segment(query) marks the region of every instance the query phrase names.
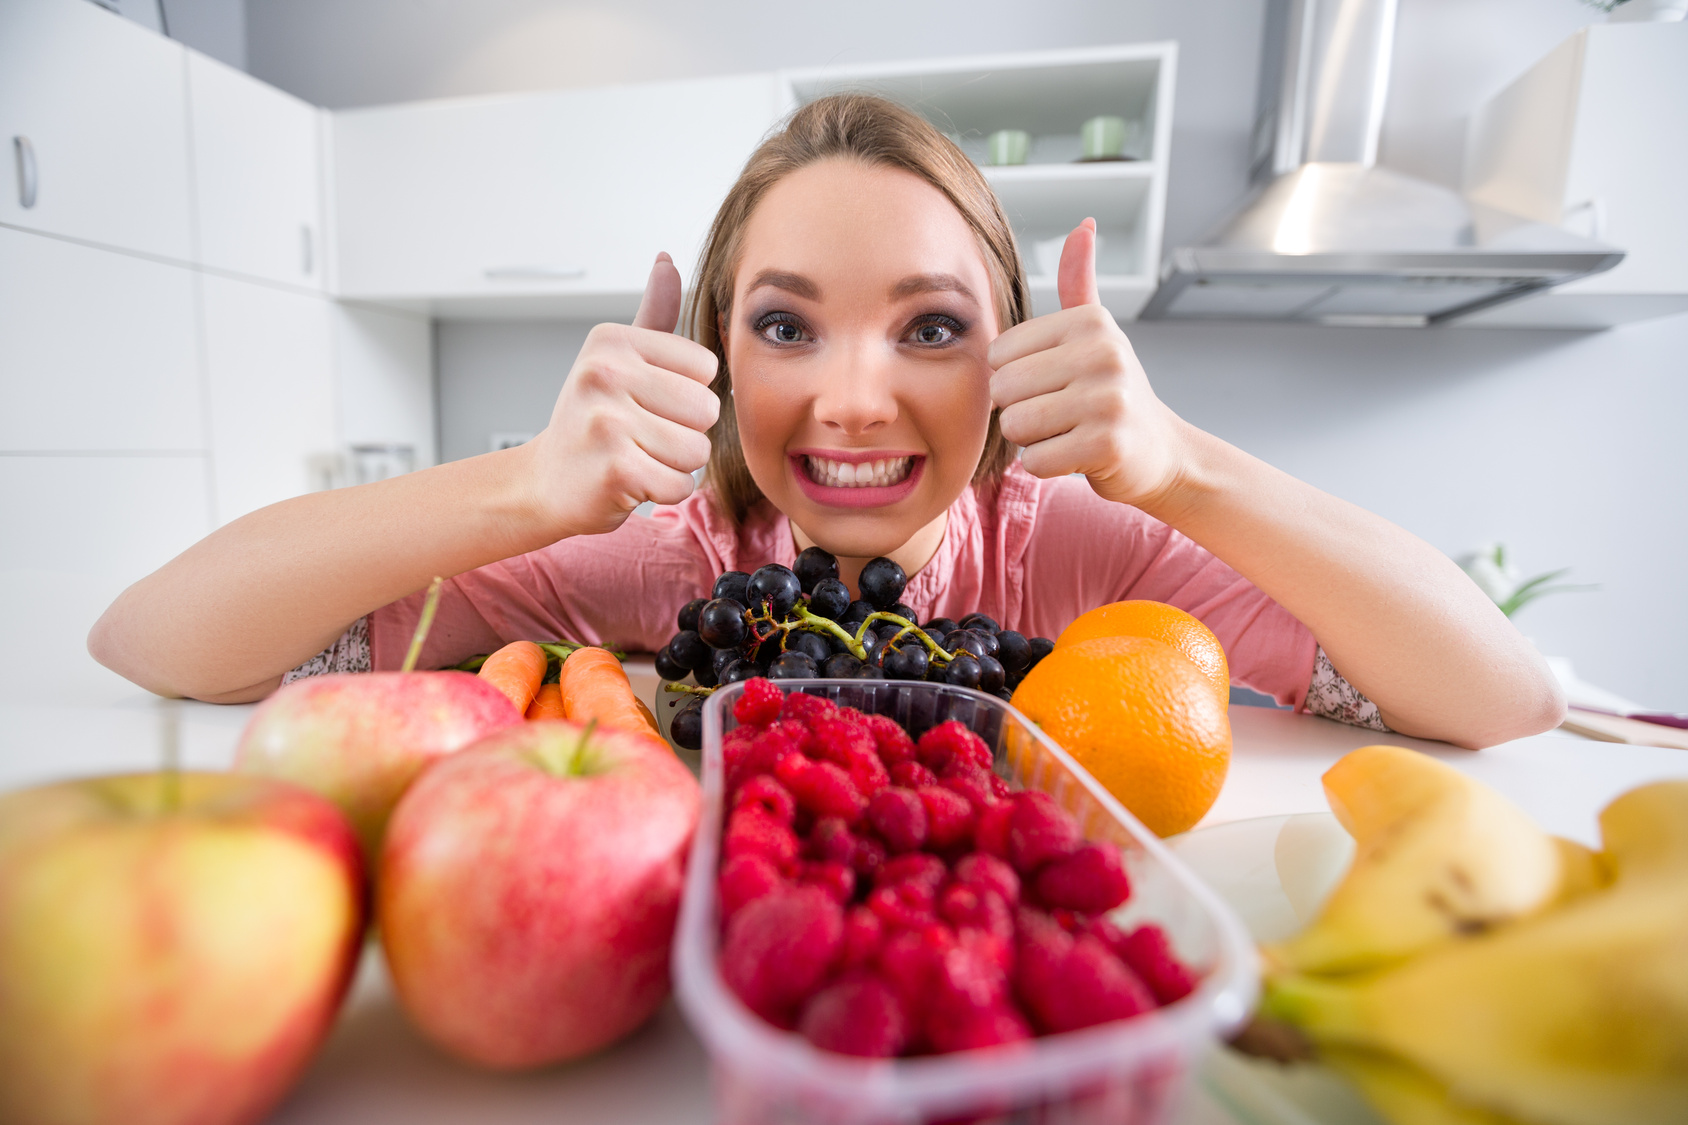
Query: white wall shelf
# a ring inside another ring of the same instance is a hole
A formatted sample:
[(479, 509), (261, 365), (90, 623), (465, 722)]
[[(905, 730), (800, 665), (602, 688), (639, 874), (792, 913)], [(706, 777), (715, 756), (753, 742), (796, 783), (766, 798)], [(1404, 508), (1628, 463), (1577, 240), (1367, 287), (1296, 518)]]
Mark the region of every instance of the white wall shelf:
[[(788, 110), (834, 92), (866, 92), (888, 97), (916, 110), (953, 138), (970, 158), (984, 166), (986, 138), (997, 129), (1022, 129), (1032, 136), (1027, 164), (983, 168), (1015, 229), (1037, 315), (1059, 308), (1052, 271), (1057, 241), (1087, 216), (1097, 219), (1099, 236), (1098, 287), (1104, 305), (1120, 319), (1132, 319), (1154, 290), (1160, 259), (1177, 51), (1173, 43), (1152, 43), (855, 67), (838, 67), (782, 72)], [(1104, 114), (1121, 116), (1127, 123), (1126, 153), (1136, 159), (1081, 163), (1080, 128), (1085, 119)]]

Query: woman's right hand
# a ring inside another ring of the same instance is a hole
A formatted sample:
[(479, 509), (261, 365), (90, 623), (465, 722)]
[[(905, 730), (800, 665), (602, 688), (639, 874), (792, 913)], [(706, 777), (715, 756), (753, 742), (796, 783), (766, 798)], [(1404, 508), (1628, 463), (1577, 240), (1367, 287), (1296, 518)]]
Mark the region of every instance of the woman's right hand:
[(532, 507), (554, 538), (613, 531), (639, 503), (677, 504), (693, 492), (693, 472), (705, 465), (711, 448), (707, 432), (717, 418), (719, 403), (710, 387), (718, 362), (712, 351), (674, 333), (681, 305), (681, 278), (668, 253), (657, 257), (633, 325), (599, 324), (592, 329), (567, 378), (547, 427), (522, 449), (528, 457)]

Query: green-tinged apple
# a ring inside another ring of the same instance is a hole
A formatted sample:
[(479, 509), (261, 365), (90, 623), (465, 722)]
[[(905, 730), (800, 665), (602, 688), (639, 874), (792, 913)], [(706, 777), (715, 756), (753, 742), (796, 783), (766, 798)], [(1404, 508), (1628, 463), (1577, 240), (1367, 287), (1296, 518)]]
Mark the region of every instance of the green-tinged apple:
[(257, 708), (241, 737), (236, 756), (236, 770), (281, 778), (306, 786), (334, 801), (349, 817), (371, 866), (379, 854), (382, 831), (399, 797), (426, 765), (499, 729), (524, 722), (506, 695), (481, 678), (462, 671), (337, 674), (306, 678), (282, 687)]
[(639, 1027), (669, 994), (669, 954), (681, 895), (685, 857), (699, 814), (699, 785), (671, 751), (644, 733), (609, 730), (560, 721), (539, 721), (499, 733), (429, 768), (402, 798), (389, 825), (376, 882), (377, 922), (396, 992), (415, 1023), (440, 1046), (478, 1065), (515, 1070), (567, 1060), (599, 1049)]
[(361, 946), (365, 905), (363, 869), (354, 833), (336, 807), (313, 793), (278, 781), (228, 774), (160, 773), (70, 781), (0, 796), (0, 1120), (10, 1125), (228, 1125), (258, 1120), (284, 1095), (332, 1024)]

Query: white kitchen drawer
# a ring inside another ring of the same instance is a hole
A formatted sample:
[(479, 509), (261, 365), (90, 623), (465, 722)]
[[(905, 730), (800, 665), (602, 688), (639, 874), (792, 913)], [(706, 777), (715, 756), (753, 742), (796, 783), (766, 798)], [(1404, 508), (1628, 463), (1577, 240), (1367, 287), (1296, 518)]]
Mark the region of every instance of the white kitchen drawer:
[(200, 260), (209, 267), (316, 289), (323, 288), (323, 257), (320, 170), (320, 112), (312, 106), (228, 66), (191, 51), (187, 63)]
[(442, 101), (335, 113), (331, 122), (338, 253), (337, 293), (351, 297), (434, 300), (434, 311), (473, 315), (476, 300), (487, 310), (514, 309), (537, 296), (555, 300), (534, 310), (568, 316), (571, 298), (584, 310), (592, 296), (613, 295), (637, 302), (656, 252), (669, 251), (689, 282), (696, 254), (720, 201), (777, 113), (778, 87), (772, 74)]
[(80, 451), (203, 450), (205, 446), (194, 290), (198, 279), (192, 270), (44, 236), (0, 227), (0, 429), (0, 451)]
[[(86, 652), (86, 633), (119, 592), (191, 545), (210, 531), (206, 459), (202, 454), (136, 456), (0, 456), (0, 612), (0, 701), (40, 704), (97, 704), (133, 696), (137, 689), (97, 664)], [(54, 748), (44, 744), (39, 753), (50, 756)]]
[(210, 406), (216, 523), (223, 524), (265, 505), (303, 493), (312, 486), (307, 463), (315, 455), (332, 453), (338, 445), (333, 345), (333, 305), (327, 298), (207, 274), (202, 277)]
[[(83, 0), (5, 0), (0, 3), (0, 185), (0, 222), (184, 261), (192, 256), (185, 86), (185, 48)], [(33, 207), (21, 206), (17, 138), (27, 138), (34, 154), (38, 190)]]

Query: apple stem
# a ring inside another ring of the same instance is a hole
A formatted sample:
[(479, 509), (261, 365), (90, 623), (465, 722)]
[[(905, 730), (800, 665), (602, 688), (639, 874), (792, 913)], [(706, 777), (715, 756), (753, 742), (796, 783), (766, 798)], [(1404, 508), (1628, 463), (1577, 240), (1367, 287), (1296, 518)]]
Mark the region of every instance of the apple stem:
[(580, 737), (570, 761), (570, 773), (579, 774), (579, 762), (585, 751), (586, 744), (594, 732), (599, 722), (598, 718), (594, 717), (587, 724)]
[(401, 668), (404, 673), (413, 671), (419, 659), (424, 642), (431, 628), (437, 609), (443, 578), (436, 575), (430, 584), (412, 640)]

